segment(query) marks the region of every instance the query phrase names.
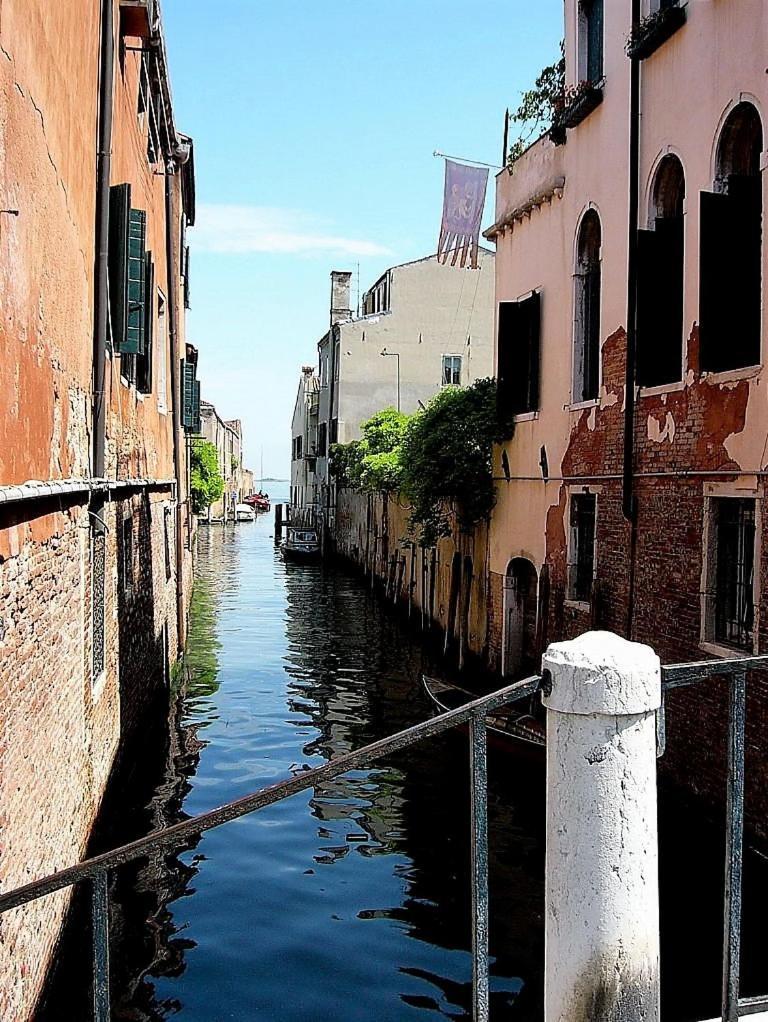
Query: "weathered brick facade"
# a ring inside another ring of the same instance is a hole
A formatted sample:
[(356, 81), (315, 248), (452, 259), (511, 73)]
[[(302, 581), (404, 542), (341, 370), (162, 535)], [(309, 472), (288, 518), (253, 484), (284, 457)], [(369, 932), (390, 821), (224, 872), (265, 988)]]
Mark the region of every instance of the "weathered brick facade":
[[(166, 690), (170, 671), (182, 648), (193, 564), (194, 522), (189, 513), (185, 446), (179, 423), (178, 365), (184, 346), (182, 227), (195, 219), (192, 164), (182, 174), (179, 162), (188, 152), (164, 111), (166, 135), (152, 148), (146, 98), (159, 105), (168, 99), (164, 49), (146, 37), (149, 70), (142, 71), (141, 39), (128, 31), (162, 32), (162, 23), (142, 22), (142, 5), (112, 4), (115, 49), (110, 185), (131, 184), (131, 206), (146, 219), (146, 265), (153, 268), (145, 290), (145, 356), (153, 370), (140, 389), (128, 356), (109, 346), (103, 394), (105, 463), (97, 474), (94, 435), (98, 427), (93, 385), (96, 273), (97, 122), (105, 115), (99, 108), (100, 20), (108, 6), (103, 0), (54, 4), (38, 0), (3, 0), (0, 27), (0, 188), (6, 213), (0, 213), (0, 282), (4, 310), (0, 326), (0, 688), (0, 891), (4, 892), (76, 862), (83, 854), (118, 749)], [(0, 1018), (20, 1022), (32, 1016), (69, 897), (66, 891), (0, 916)], [(99, 556), (96, 516), (104, 521), (104, 557)], [(103, 659), (94, 653), (103, 622)]]
[[(767, 652), (768, 569), (762, 508), (768, 460), (764, 357), (767, 320), (762, 300), (762, 356), (757, 325), (747, 339), (741, 305), (759, 306), (759, 276), (766, 280), (765, 207), (767, 89), (763, 54), (756, 38), (768, 28), (766, 10), (687, 4), (681, 27), (640, 65), (639, 202), (633, 245), (662, 245), (665, 227), (679, 231), (673, 304), (654, 266), (638, 257), (638, 360), (629, 373), (637, 381), (629, 467), (634, 525), (624, 513), (625, 429), (629, 268), (629, 65), (624, 48), (631, 26), (631, 4), (606, 4), (600, 42), (604, 79), (595, 84), (602, 101), (568, 129), (564, 146), (544, 136), (497, 178), (496, 222), (490, 233), (497, 243), (497, 302), (520, 306), (533, 292), (537, 295), (540, 380), (535, 406), (518, 415), (514, 438), (496, 453), (497, 501), (490, 530), (491, 607), (488, 648), (493, 661), (505, 647), (504, 579), (512, 580), (516, 564), (527, 564), (537, 583), (537, 646), (599, 626), (650, 644), (666, 663)], [(724, 789), (725, 690), (718, 682), (669, 696), (668, 745), (662, 764), (668, 775), (711, 804), (720, 804)], [(749, 680), (747, 813), (752, 828), (766, 836), (766, 684), (757, 675)], [(585, 8), (570, 0), (564, 5), (567, 83), (576, 87), (589, 42), (580, 28)], [(739, 186), (752, 197), (736, 214), (747, 241), (730, 243), (713, 229), (710, 208), (736, 203)], [(719, 507), (744, 503), (749, 523), (730, 549), (716, 532)], [(580, 569), (578, 500), (594, 500), (594, 547)], [(583, 226), (598, 223), (598, 252), (589, 265), (582, 260)], [(747, 274), (725, 286), (728, 263), (743, 260), (747, 247), (756, 254)], [(589, 386), (584, 353), (594, 335), (598, 367)], [(499, 334), (496, 351), (507, 359), (515, 338)], [(600, 284), (586, 305), (584, 279), (596, 272)], [(579, 569), (589, 573), (591, 591), (577, 581)], [(732, 312), (730, 327), (718, 305)]]

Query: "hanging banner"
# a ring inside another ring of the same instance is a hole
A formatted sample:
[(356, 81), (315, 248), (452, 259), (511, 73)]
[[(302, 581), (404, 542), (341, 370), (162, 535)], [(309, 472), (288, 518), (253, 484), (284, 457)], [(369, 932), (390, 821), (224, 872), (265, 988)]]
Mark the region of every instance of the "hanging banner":
[(469, 255), (471, 268), (477, 269), (479, 237), (487, 187), (488, 169), (468, 166), (446, 159), (443, 215), (437, 253), (439, 261), (446, 263), (449, 255), (453, 252), (451, 264), (455, 265), (460, 256), (460, 265), (464, 267)]

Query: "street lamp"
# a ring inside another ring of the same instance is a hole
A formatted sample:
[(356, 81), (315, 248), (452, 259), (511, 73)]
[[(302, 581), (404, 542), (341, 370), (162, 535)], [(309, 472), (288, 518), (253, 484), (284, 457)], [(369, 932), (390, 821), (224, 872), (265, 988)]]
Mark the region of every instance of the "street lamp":
[(395, 352), (388, 352), (385, 346), (380, 353), (382, 357), (391, 356), (397, 358), (397, 411), (400, 412), (400, 354)]

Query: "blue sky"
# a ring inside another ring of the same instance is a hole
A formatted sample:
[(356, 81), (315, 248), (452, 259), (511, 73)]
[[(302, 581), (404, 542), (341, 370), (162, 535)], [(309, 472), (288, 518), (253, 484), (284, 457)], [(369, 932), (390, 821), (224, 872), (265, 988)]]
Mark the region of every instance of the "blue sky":
[[(214, 402), (223, 417), (244, 420), (247, 465), (258, 473), (262, 446), (265, 475), (287, 477), (290, 460), (290, 423), (301, 364), (316, 364), (316, 343), (327, 327), (331, 269), (359, 270), (363, 292), (386, 267), (435, 252), (441, 210), (443, 167), (433, 150), (493, 163), (500, 161), (504, 109), (515, 104), (543, 66), (556, 58), (562, 31), (562, 0), (474, 0), (473, 4), (454, 0), (216, 0), (163, 0), (178, 128), (195, 137), (199, 225), (190, 234), (193, 250), (188, 338), (199, 347), (203, 397)], [(492, 179), (484, 225), (492, 222)]]

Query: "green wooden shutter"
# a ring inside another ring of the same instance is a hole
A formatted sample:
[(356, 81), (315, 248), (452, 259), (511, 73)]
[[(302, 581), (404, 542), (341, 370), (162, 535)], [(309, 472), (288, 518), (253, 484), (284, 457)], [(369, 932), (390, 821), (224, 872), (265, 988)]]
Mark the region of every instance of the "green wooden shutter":
[(144, 354), (146, 343), (146, 212), (139, 210), (131, 209), (129, 217), (127, 293), (127, 327), (125, 339), (120, 348), (121, 353)]
[(200, 400), (200, 383), (196, 378), (194, 382), (193, 405), (193, 413), (194, 417), (193, 426), (193, 432), (200, 435), (201, 431)]
[(110, 333), (113, 349), (118, 352), (122, 350), (127, 328), (127, 284), (128, 274), (129, 220), (131, 200), (131, 184), (123, 184), (110, 187), (108, 262), (109, 304), (110, 314)]
[(147, 251), (145, 259), (145, 349), (139, 360), (138, 371), (138, 388), (143, 393), (151, 393), (153, 382), (153, 357), (155, 290), (155, 269), (151, 254)]
[(182, 374), (183, 388), (183, 426), (190, 430), (194, 430), (196, 424), (195, 411), (195, 376), (196, 368), (194, 364), (184, 361)]

